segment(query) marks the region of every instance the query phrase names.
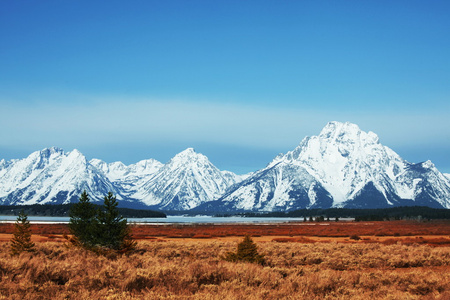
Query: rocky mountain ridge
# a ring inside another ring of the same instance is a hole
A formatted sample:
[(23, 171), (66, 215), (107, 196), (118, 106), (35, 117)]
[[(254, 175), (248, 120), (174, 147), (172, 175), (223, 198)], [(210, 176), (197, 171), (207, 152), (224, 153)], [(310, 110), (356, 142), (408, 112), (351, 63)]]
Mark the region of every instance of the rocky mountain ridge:
[(450, 183), (448, 177), (439, 172), (430, 161), (414, 164), (407, 162), (391, 149), (381, 144), (376, 133), (361, 131), (357, 125), (349, 123), (329, 122), (318, 136), (306, 137), (293, 151), (279, 155), (263, 169), (229, 190), (217, 201), (205, 205), (198, 209), (236, 211), (244, 211), (253, 210), (264, 211), (289, 210), (307, 208), (347, 207), (352, 208), (377, 208), (395, 206), (425, 205), (426, 206), (450, 208)]
[(203, 202), (210, 201), (219, 196), (230, 186), (241, 180), (239, 175), (226, 171), (221, 171), (211, 164), (206, 156), (197, 153), (191, 148), (179, 153), (165, 165), (154, 159), (144, 160), (128, 166), (120, 162), (107, 163), (97, 159), (88, 160), (76, 149), (66, 153), (61, 149), (54, 147), (34, 152), (25, 159), (0, 162), (0, 204), (7, 205), (25, 204), (68, 203), (77, 201), (79, 196), (83, 190), (87, 191), (93, 201), (101, 201), (108, 191), (112, 191), (123, 206), (135, 207), (151, 207), (159, 209), (185, 210), (196, 206)]
[(363, 131), (356, 125), (351, 123), (329, 122), (317, 136), (305, 137), (295, 149), (277, 156), (264, 168), (246, 176), (239, 176), (231, 172), (218, 170), (204, 155), (197, 153), (191, 148), (182, 151), (165, 164), (153, 159), (144, 160), (128, 166), (120, 162), (106, 163), (96, 158), (89, 161), (77, 150), (66, 153), (57, 147), (35, 152), (23, 160), (0, 161), (0, 204), (65, 203), (76, 201), (85, 188), (94, 200), (99, 201), (111, 190), (124, 205), (166, 210), (231, 211), (286, 211), (303, 208), (327, 208), (331, 207), (374, 208), (417, 205), (450, 208), (450, 175), (440, 173), (431, 161), (414, 164), (406, 161), (391, 149), (381, 144), (376, 133)]

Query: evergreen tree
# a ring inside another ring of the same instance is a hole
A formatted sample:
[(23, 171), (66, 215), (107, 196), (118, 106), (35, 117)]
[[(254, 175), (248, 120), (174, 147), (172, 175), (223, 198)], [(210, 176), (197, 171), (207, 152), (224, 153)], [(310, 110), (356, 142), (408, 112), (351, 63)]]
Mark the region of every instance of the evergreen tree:
[(109, 192), (107, 196), (105, 196), (104, 201), (103, 210), (99, 211), (98, 218), (99, 225), (98, 228), (98, 242), (99, 246), (117, 250), (122, 250), (125, 248), (131, 248), (135, 245), (132, 241), (130, 230), (127, 224), (127, 220), (122, 217), (117, 209), (118, 203), (112, 192)]
[(69, 229), (71, 233), (74, 237), (74, 242), (84, 247), (88, 248), (93, 247), (97, 244), (98, 240), (97, 231), (98, 233), (98, 219), (97, 221), (98, 210), (95, 205), (91, 203), (88, 195), (86, 191), (84, 191), (79, 199), (79, 202), (73, 205), (70, 210), (69, 214), (70, 218), (69, 225)]
[(261, 264), (265, 264), (264, 256), (259, 254), (258, 255), (257, 246), (253, 241), (249, 235), (246, 235), (243, 241), (238, 244), (237, 251), (236, 253), (232, 252), (228, 252), (224, 258), (225, 260), (230, 261), (241, 261)]
[(19, 214), (16, 222), (14, 225), (14, 230), (13, 237), (11, 241), (10, 252), (11, 250), (11, 255), (15, 255), (19, 254), (24, 251), (30, 252), (34, 251), (34, 244), (31, 240), (31, 235), (30, 224), (23, 210)]

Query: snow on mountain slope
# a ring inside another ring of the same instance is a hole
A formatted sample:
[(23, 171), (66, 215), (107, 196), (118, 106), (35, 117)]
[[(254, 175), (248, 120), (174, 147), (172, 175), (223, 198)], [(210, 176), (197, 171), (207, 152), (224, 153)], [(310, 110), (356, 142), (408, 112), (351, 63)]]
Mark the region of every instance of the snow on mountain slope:
[(450, 182), (446, 176), (438, 171), (434, 164), (430, 161), (426, 161), (426, 162), (414, 164), (409, 164), (404, 173), (399, 175), (396, 179), (397, 184), (408, 187), (412, 190), (412, 197), (407, 199), (412, 199), (415, 205), (423, 205), (433, 207), (439, 207), (450, 208)]
[(223, 205), (226, 209), (259, 210), (267, 211), (314, 207), (385, 207), (395, 205), (423, 205), (450, 208), (450, 182), (429, 162), (418, 164), (410, 164), (389, 148), (380, 144), (377, 135), (372, 132), (367, 133), (360, 130), (358, 126), (350, 123), (329, 122), (318, 136), (307, 137), (293, 150), (284, 155), (277, 156), (268, 166), (232, 188), (214, 204), (219, 206)]
[(153, 174), (157, 172), (163, 165), (162, 163), (154, 159), (143, 160), (138, 162), (138, 163), (127, 166), (120, 162), (107, 163), (98, 159), (90, 159), (90, 164), (94, 166), (105, 174), (112, 182), (119, 180), (123, 180), (129, 178), (138, 178), (144, 176), (148, 176)]
[(7, 167), (8, 164), (7, 163), (3, 158), (1, 161), (0, 159), (0, 172)]
[(305, 169), (300, 166), (292, 165), (283, 162), (279, 162), (257, 172), (239, 184), (234, 189), (232, 188), (217, 201), (203, 206), (206, 210), (213, 211), (217, 211), (217, 205), (222, 206), (224, 211), (249, 211), (253, 210), (262, 211), (282, 211), (307, 208), (329, 207), (332, 203), (332, 198), (316, 179), (309, 174)]
[(101, 160), (97, 159), (92, 159), (88, 162), (95, 167), (105, 175), (110, 181), (114, 181), (121, 178), (125, 177), (129, 172), (129, 170), (126, 165), (125, 165), (121, 162), (119, 162), (107, 163)]
[(141, 189), (144, 184), (148, 182), (157, 171), (163, 167), (162, 163), (154, 159), (143, 160), (138, 162), (138, 163), (127, 166), (120, 162), (107, 163), (97, 159), (93, 159), (89, 162), (102, 172), (114, 185), (119, 186), (122, 190), (122, 192), (125, 197), (139, 201), (139, 199), (134, 199), (132, 195)]
[(218, 170), (206, 157), (190, 148), (174, 156), (166, 165), (150, 158), (128, 166), (120, 162), (108, 163), (95, 159), (88, 161), (77, 149), (67, 153), (57, 147), (31, 153), (27, 158), (8, 161), (0, 160), (0, 204), (68, 203), (76, 200), (85, 188), (93, 200), (99, 201), (111, 190), (120, 201), (127, 201), (128, 206), (136, 205), (168, 210), (186, 210), (195, 208), (199, 211), (280, 211), (307, 208), (347, 207), (362, 208), (372, 208), (405, 205), (421, 205), (450, 208), (450, 174), (441, 174), (430, 161), (415, 164), (407, 162), (392, 150), (380, 143), (376, 134), (360, 130), (358, 126), (350, 123), (329, 122), (317, 136), (307, 137), (292, 151), (279, 155), (263, 169), (253, 173), (239, 176), (231, 172)]
[(178, 210), (188, 209), (206, 201), (210, 201), (219, 196), (230, 186), (241, 180), (241, 177), (231, 172), (219, 170), (209, 162), (206, 156), (197, 153), (192, 149), (188, 149), (175, 156), (169, 163), (165, 165), (153, 159), (143, 160), (135, 164), (127, 166), (120, 162), (108, 163), (93, 158), (89, 163), (80, 152), (76, 150), (66, 153), (60, 148), (50, 148), (32, 153), (29, 157), (21, 160), (0, 161), (0, 204), (64, 203), (76, 201), (85, 188), (93, 200), (100, 201), (111, 190), (119, 200), (128, 202), (127, 206), (148, 204), (158, 208)]
[(98, 173), (98, 170), (87, 162), (85, 157), (77, 150), (66, 153), (61, 149), (57, 148), (49, 148), (41, 151), (36, 151), (24, 159), (11, 161), (4, 167), (0, 170), (0, 202), (4, 204), (22, 204), (67, 203), (77, 200), (83, 190), (87, 190), (93, 200), (100, 200), (109, 191), (113, 191), (120, 196), (120, 191), (109, 181), (105, 177)]
[(133, 198), (139, 199), (147, 205), (152, 206), (156, 206), (162, 209), (175, 210), (184, 210), (194, 208), (202, 203), (214, 200), (224, 193), (226, 189), (238, 181), (239, 177), (232, 173), (227, 171), (220, 171), (210, 162), (206, 156), (195, 152), (193, 148), (188, 148), (175, 156), (165, 165), (161, 168), (144, 184), (132, 195)]
[[(333, 205), (337, 206), (353, 198), (370, 182), (374, 183), (376, 188), (382, 192), (386, 199), (390, 200), (391, 196), (389, 192), (391, 187), (389, 183), (406, 168), (406, 163), (403, 159), (390, 149), (380, 144), (377, 135), (372, 132), (367, 133), (360, 130), (357, 125), (349, 123), (329, 122), (319, 135), (304, 139), (296, 149), (274, 160), (282, 160), (291, 164), (303, 166), (312, 176), (316, 178), (333, 197)], [(408, 196), (409, 190), (399, 189), (397, 192)]]

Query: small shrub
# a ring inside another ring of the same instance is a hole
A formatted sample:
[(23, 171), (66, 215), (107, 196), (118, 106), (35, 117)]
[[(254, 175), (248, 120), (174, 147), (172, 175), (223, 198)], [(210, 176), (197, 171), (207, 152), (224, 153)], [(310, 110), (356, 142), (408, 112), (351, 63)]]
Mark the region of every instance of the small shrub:
[(249, 235), (245, 235), (244, 240), (238, 244), (237, 251), (236, 253), (232, 252), (227, 252), (224, 258), (224, 260), (233, 262), (240, 261), (254, 263), (263, 264), (265, 263), (264, 256), (258, 253), (257, 246), (253, 241)]
[(349, 238), (353, 240), (361, 240), (361, 239), (358, 235), (354, 234), (355, 235), (351, 235)]

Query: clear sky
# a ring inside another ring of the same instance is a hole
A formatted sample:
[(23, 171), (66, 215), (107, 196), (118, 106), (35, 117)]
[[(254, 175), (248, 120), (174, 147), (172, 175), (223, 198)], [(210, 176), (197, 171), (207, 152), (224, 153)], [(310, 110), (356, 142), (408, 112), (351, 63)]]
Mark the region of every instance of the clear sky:
[(450, 172), (450, 1), (316, 1), (159, 1), (5, 0), (0, 2), (0, 159), (22, 158), (34, 151), (53, 146), (69, 151), (77, 148), (89, 158), (99, 158), (108, 162), (120, 160), (127, 164), (151, 157), (164, 162), (189, 146), (208, 156), (218, 168), (243, 173), (262, 168), (279, 153), (291, 150), (306, 136), (317, 135), (328, 121), (348, 121), (358, 124), (362, 130), (376, 132), (383, 143), (412, 163), (430, 159), (443, 172)]

